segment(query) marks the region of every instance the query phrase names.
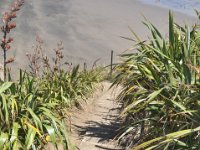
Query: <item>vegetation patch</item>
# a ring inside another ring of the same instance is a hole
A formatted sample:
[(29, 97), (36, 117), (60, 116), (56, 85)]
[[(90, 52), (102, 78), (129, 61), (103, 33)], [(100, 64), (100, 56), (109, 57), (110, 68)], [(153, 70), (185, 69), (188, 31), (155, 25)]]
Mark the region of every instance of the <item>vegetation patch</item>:
[(79, 103), (80, 97), (82, 100), (87, 97), (90, 92), (91, 95), (95, 84), (99, 81), (95, 70), (85, 72), (79, 71), (79, 67), (76, 67), (71, 71), (64, 72), (64, 70), (61, 70), (52, 76), (49, 73), (40, 78), (39, 77), (35, 77), (25, 72), (20, 71), (20, 78), (19, 82), (5, 82), (1, 83), (0, 88), (0, 116), (1, 120), (0, 139), (0, 149), (41, 149), (49, 142), (53, 143), (56, 149), (58, 144), (63, 146), (64, 149), (71, 149), (69, 139), (68, 128), (66, 122), (66, 115), (68, 108), (73, 106)]
[(119, 97), (119, 99), (123, 104), (121, 116), (124, 120), (124, 125), (118, 138), (120, 142), (128, 147), (133, 147), (134, 150), (139, 149), (200, 149), (199, 136), (200, 128), (199, 119), (200, 121), (199, 115), (200, 105), (199, 100), (200, 96), (199, 92), (200, 78), (199, 74), (200, 72), (200, 53), (199, 49), (200, 45), (200, 36), (199, 25), (189, 26), (182, 27), (174, 23), (171, 11), (169, 14), (169, 38), (164, 38), (157, 28), (147, 20), (143, 21), (151, 33), (151, 38), (147, 41), (142, 41), (132, 30), (132, 32), (136, 39), (130, 39), (137, 42), (134, 47), (137, 51), (136, 53), (125, 54), (121, 56), (123, 60), (116, 68), (117, 74), (113, 83), (113, 85), (123, 84), (124, 88)]
[(32, 150), (40, 149), (44, 149), (48, 143), (52, 143), (56, 150), (61, 144), (64, 150), (74, 149), (69, 140), (69, 134), (68, 124), (66, 124), (67, 119), (66, 115), (69, 108), (79, 105), (79, 100), (84, 100), (94, 92), (96, 82), (97, 84), (101, 78), (101, 69), (97, 68), (89, 70), (81, 70), (78, 66), (74, 66), (62, 61), (64, 57), (62, 53), (63, 47), (62, 42), (58, 44), (56, 49), (54, 50), (55, 54), (51, 61), (45, 54), (42, 47), (43, 41), (38, 36), (36, 40), (37, 43), (35, 48), (31, 54), (27, 54), (27, 58), (29, 59), (29, 71), (24, 71), (20, 70), (20, 77), (18, 81), (13, 82), (11, 77), (12, 75), (7, 68), (7, 64), (13, 62), (14, 58), (7, 59), (7, 52), (10, 48), (10, 43), (15, 39), (11, 38), (8, 38), (8, 33), (17, 25), (11, 20), (16, 17), (16, 13), (24, 3), (24, 0), (16, 0), (11, 3), (8, 13), (7, 11), (3, 16), (3, 22), (4, 24), (1, 29), (3, 33), (3, 37), (1, 45), (4, 55), (4, 70), (3, 68), (4, 74), (3, 81), (0, 82), (0, 149), (5, 150), (34, 149)]

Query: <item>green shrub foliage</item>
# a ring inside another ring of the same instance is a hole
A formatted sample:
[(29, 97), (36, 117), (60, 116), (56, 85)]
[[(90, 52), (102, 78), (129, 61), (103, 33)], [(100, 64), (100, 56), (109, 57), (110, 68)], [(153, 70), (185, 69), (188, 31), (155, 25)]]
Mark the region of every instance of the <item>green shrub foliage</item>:
[(200, 142), (199, 144), (200, 116), (199, 118), (200, 105), (199, 101), (200, 97), (200, 75), (199, 77), (200, 69), (199, 65), (200, 63), (200, 53), (199, 49), (200, 45), (200, 33), (198, 25), (182, 27), (174, 23), (171, 11), (169, 14), (169, 37), (167, 38), (163, 37), (156, 27), (147, 20), (143, 21), (151, 33), (151, 38), (147, 41), (142, 41), (132, 30), (132, 32), (136, 39), (136, 43), (133, 49), (137, 49), (137, 52), (121, 55), (123, 61), (116, 67), (117, 75), (115, 78), (113, 85), (123, 84), (124, 88), (119, 97), (119, 98), (123, 104), (122, 117), (125, 121), (125, 123), (121, 130), (119, 141), (123, 142), (131, 147), (136, 150), (143, 149), (199, 149)]

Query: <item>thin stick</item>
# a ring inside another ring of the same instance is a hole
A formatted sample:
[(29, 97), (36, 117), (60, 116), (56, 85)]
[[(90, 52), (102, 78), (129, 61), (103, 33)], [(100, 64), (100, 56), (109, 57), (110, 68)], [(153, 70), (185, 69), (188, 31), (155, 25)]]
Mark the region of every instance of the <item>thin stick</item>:
[(87, 69), (87, 64), (88, 63), (84, 62), (84, 71), (88, 70)]
[(112, 77), (113, 65), (113, 50), (111, 50), (111, 59), (110, 72), (110, 79)]

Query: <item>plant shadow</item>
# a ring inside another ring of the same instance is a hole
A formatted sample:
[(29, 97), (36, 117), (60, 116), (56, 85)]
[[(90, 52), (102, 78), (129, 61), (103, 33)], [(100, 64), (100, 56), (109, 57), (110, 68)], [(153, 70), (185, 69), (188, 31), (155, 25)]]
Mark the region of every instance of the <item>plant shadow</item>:
[[(103, 144), (109, 142), (113, 142), (118, 133), (118, 131), (120, 127), (121, 123), (120, 124), (120, 119), (115, 119), (117, 118), (116, 115), (112, 115), (114, 114), (110, 115), (108, 115), (103, 119), (107, 121), (100, 122), (92, 121), (87, 121), (85, 124), (85, 126), (73, 125), (78, 133), (80, 139), (82, 139), (86, 137), (86, 139), (89, 139), (94, 138), (98, 140), (97, 144), (94, 143), (96, 147), (100, 149), (111, 150), (123, 150), (122, 148), (109, 148), (105, 145)], [(115, 146), (117, 147), (117, 145)]]

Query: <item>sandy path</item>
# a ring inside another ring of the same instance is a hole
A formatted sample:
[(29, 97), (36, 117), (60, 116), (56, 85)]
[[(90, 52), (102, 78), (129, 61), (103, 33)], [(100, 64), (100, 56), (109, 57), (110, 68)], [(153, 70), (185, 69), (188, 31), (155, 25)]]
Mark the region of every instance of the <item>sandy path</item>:
[(116, 141), (115, 143), (112, 139), (116, 134), (116, 130), (118, 129), (119, 125), (119, 120), (117, 120), (117, 118), (119, 114), (119, 110), (120, 105), (115, 102), (114, 99), (116, 98), (116, 94), (120, 92), (120, 88), (109, 89), (109, 88), (111, 84), (107, 82), (103, 82), (102, 84), (103, 90), (99, 93), (97, 97), (90, 100), (90, 104), (86, 105), (83, 111), (76, 112), (72, 118), (72, 142), (75, 146), (76, 144), (76, 149), (85, 150), (99, 150), (103, 149), (112, 150), (118, 150), (123, 148), (121, 148), (116, 146)]

